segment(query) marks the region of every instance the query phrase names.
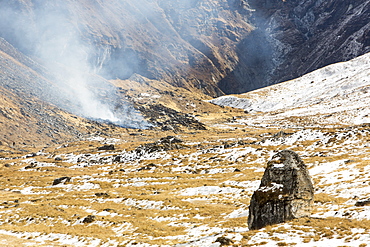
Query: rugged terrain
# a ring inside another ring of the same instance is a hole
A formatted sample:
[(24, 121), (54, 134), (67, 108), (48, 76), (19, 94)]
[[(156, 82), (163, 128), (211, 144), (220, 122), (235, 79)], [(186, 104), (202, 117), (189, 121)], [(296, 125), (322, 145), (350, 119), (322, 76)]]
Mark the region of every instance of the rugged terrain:
[[(159, 127), (145, 130), (117, 128), (105, 129), (105, 135), (96, 132), (81, 141), (43, 147), (23, 147), (23, 151), (15, 148), (2, 151), (0, 184), (2, 191), (1, 197), (0, 232), (2, 245), (13, 246), (31, 245), (44, 246), (258, 246), (366, 246), (370, 241), (370, 224), (369, 143), (370, 137), (369, 122), (364, 111), (369, 110), (368, 101), (363, 100), (368, 93), (368, 54), (353, 61), (329, 66), (298, 79), (306, 98), (290, 85), (297, 85), (294, 80), (246, 94), (219, 98), (213, 102), (222, 105), (231, 102), (239, 103), (240, 110), (224, 106), (211, 106), (209, 102), (193, 100), (187, 94), (167, 85), (153, 82), (151, 90), (144, 89), (145, 81), (129, 94), (139, 105), (141, 101), (150, 101), (154, 105), (169, 106), (169, 98), (176, 98), (179, 103), (172, 106), (179, 111), (191, 110), (206, 130), (197, 125), (172, 129)], [(290, 149), (298, 153), (308, 168), (315, 190), (314, 203), (311, 216), (253, 231), (248, 230), (247, 223), (249, 201), (253, 193), (258, 187), (267, 162), (278, 150)], [(321, 95), (320, 89), (327, 93), (321, 98), (315, 94)], [(170, 96), (181, 93), (182, 97)], [(117, 87), (123, 82), (115, 81)]]
[[(271, 0), (259, 1), (251, 0), (249, 5), (256, 10), (254, 17), (256, 18), (259, 29), (263, 29), (262, 35), (267, 42), (262, 42), (264, 49), (257, 49), (256, 60), (261, 59), (260, 53), (266, 54), (266, 49), (265, 44), (269, 44), (272, 52), (266, 59), (264, 63), (258, 65), (263, 67), (262, 71), (270, 71), (264, 85), (271, 84), (296, 78), (312, 71), (330, 64), (349, 60), (370, 51), (370, 23), (370, 1), (359, 1), (355, 2), (347, 0), (342, 1), (288, 0), (284, 1), (276, 0)], [(241, 93), (251, 88), (258, 88), (261, 86), (257, 83), (254, 87), (244, 88), (241, 90), (233, 90), (236, 92)], [(237, 69), (235, 74), (244, 72)], [(248, 38), (244, 41), (248, 44)], [(233, 91), (226, 91), (229, 93), (233, 93)], [(246, 54), (250, 54), (247, 49)]]
[[(0, 1), (0, 246), (244, 246), (365, 246), (370, 243), (370, 220), (369, 147), (370, 133), (369, 70), (369, 1), (288, 1), (273, 0), (255, 1), (231, 0), (177, 1), (173, 0), (105, 1)], [(258, 188), (266, 164), (276, 152), (285, 149), (296, 151), (308, 167), (315, 189), (314, 206), (310, 217), (251, 231), (247, 227), (248, 205), (254, 190)], [(239, 95), (230, 95), (212, 99), (225, 93), (240, 93), (299, 76), (334, 62), (349, 60), (362, 54), (366, 54), (351, 61), (328, 66), (296, 79)]]
[(0, 36), (22, 52), (39, 58), (51, 53), (55, 60), (62, 60), (61, 55), (66, 50), (70, 51), (69, 55), (74, 55), (75, 45), (83, 45), (88, 48), (89, 64), (95, 72), (107, 79), (127, 79), (136, 74), (152, 79), (166, 81), (172, 85), (200, 91), (213, 97), (225, 93), (241, 93), (297, 77), (306, 73), (335, 62), (346, 61), (370, 51), (369, 35), (370, 25), (370, 0), (353, 2), (354, 1), (272, 0), (257, 1), (251, 0), (190, 0), (186, 2), (169, 0), (135, 1), (118, 0), (102, 3), (98, 1), (54, 1), (47, 4), (38, 0), (18, 1), (2, 1)]
[[(42, 140), (48, 143), (61, 142), (107, 128), (96, 123), (78, 119), (77, 124), (72, 114), (92, 120), (102, 120), (126, 127), (148, 128), (161, 122), (153, 118), (153, 111), (160, 110), (156, 115), (162, 115), (161, 107), (137, 105), (132, 100), (132, 91), (141, 88), (143, 93), (153, 87), (154, 92), (167, 94), (167, 112), (175, 111), (192, 114), (191, 103), (182, 105), (182, 100), (176, 100), (184, 96), (200, 102), (204, 99), (229, 93), (240, 93), (297, 77), (328, 64), (351, 59), (369, 51), (369, 0), (353, 3), (349, 1), (282, 1), (274, 0), (258, 1), (232, 0), (172, 1), (164, 0), (148, 1), (144, 0), (134, 1), (117, 0), (103, 3), (99, 1), (55, 1), (47, 3), (38, 0), (16, 1), (1, 1), (0, 18), (0, 89), (3, 94), (0, 118), (1, 133), (0, 141), (7, 144), (37, 144)], [(204, 103), (204, 108), (217, 109)], [(24, 124), (13, 129), (19, 122)], [(172, 104), (170, 98), (176, 99)]]

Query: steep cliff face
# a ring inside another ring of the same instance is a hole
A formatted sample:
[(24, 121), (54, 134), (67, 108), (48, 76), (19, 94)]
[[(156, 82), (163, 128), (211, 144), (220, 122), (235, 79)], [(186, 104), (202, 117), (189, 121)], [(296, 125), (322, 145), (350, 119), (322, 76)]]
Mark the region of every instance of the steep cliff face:
[(271, 45), (272, 55), (272, 64), (265, 64), (266, 72), (269, 74), (265, 83), (259, 83), (260, 86), (271, 84), (295, 78), (324, 66), (341, 61), (346, 61), (370, 51), (370, 0), (363, 1), (335, 0), (325, 1), (303, 0), (298, 1), (290, 0), (283, 1), (277, 0), (268, 0), (262, 1), (250, 0), (250, 5), (256, 9), (254, 20), (257, 26), (264, 31), (265, 43)]

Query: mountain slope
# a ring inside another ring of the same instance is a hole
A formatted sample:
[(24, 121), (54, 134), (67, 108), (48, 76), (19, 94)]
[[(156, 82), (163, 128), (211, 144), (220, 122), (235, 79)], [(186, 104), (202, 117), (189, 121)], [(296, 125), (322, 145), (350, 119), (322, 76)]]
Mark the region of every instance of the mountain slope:
[[(80, 111), (74, 110), (76, 104), (72, 103), (65, 96), (66, 88), (54, 81), (49, 80), (53, 78), (47, 68), (43, 66), (21, 53), (6, 41), (0, 38), (0, 126), (1, 130), (0, 137), (0, 145), (5, 149), (12, 147), (13, 150), (26, 149), (34, 145), (39, 146), (54, 143), (62, 143), (72, 140), (78, 140), (82, 137), (98, 131), (104, 132), (112, 127), (82, 118), (74, 115)], [(116, 107), (122, 110), (125, 101), (123, 100)], [(104, 94), (104, 88), (98, 88), (99, 94)], [(128, 112), (127, 115), (134, 116)], [(139, 126), (140, 122), (135, 125)], [(134, 117), (131, 121), (135, 121)]]
[[(259, 64), (268, 75), (265, 82), (261, 81), (261, 85), (257, 85), (253, 88), (251, 86), (248, 90), (296, 78), (317, 69), (327, 65), (343, 61), (347, 61), (360, 55), (370, 52), (370, 1), (359, 1), (355, 2), (347, 0), (343, 1), (335, 0), (324, 1), (306, 0), (295, 0), (287, 1), (273, 0), (257, 1), (251, 0), (250, 4), (256, 11), (254, 15), (257, 35), (262, 29), (262, 34), (265, 45), (269, 45), (272, 52), (265, 62)], [(259, 53), (265, 51), (257, 46), (255, 46)], [(245, 89), (233, 92), (242, 93)], [(240, 73), (237, 69), (235, 74)], [(243, 84), (239, 86), (243, 89)]]
[[(0, 112), (1, 134), (0, 139), (2, 145), (21, 146), (44, 142), (47, 143), (52, 140), (57, 141), (57, 139), (70, 139), (73, 135), (77, 135), (78, 131), (71, 124), (71, 116), (54, 106), (40, 100), (43, 87), (47, 85), (44, 78), (27, 66), (33, 62), (20, 54), (5, 41), (0, 39), (1, 50), (0, 48), (0, 84), (1, 100)], [(5, 53), (6, 50), (9, 54)], [(11, 53), (14, 57), (10, 56)]]
[(292, 117), (312, 118), (312, 124), (345, 124), (349, 125), (365, 123), (370, 123), (370, 101), (368, 100), (370, 95), (370, 52), (350, 61), (334, 64), (315, 71), (296, 79), (250, 92), (245, 94), (232, 96), (224, 96), (211, 100), (212, 103), (220, 105), (240, 108), (249, 112), (253, 115), (258, 112), (264, 112), (263, 116), (274, 120)]
[[(208, 102), (204, 92), (213, 95), (223, 94), (217, 87), (219, 77), (210, 78), (223, 67), (226, 75), (235, 74), (225, 80), (224, 89), (237, 90), (240, 80), (256, 87), (270, 83), (265, 79), (272, 75), (257, 73), (269, 71), (282, 61), (264, 59), (275, 57), (269, 52), (273, 45), (264, 46), (267, 37), (261, 28), (251, 32), (248, 21), (232, 19), (252, 12), (242, 0), (213, 1), (209, 0), (169, 1), (46, 1), (40, 0), (0, 1), (2, 7), (16, 8), (18, 19), (0, 23), (4, 27), (12, 21), (26, 29), (23, 38), (33, 30), (39, 36), (30, 43), (17, 44), (15, 30), (7, 29), (6, 40), (0, 40), (0, 246), (167, 246), (212, 247), (229, 245), (246, 246), (365, 246), (370, 242), (369, 83), (369, 54), (348, 62), (331, 65), (297, 79), (241, 95), (225, 96)], [(313, 181), (315, 193), (311, 216), (253, 231), (247, 229), (248, 208), (253, 191), (257, 189), (267, 163), (275, 153), (287, 149), (295, 151), (306, 164)], [(264, 9), (266, 16), (284, 16), (282, 9), (293, 6), (310, 8), (314, 6), (346, 7), (347, 1), (311, 1), (262, 0), (258, 2)], [(134, 127), (148, 123), (143, 117), (134, 118), (137, 112), (133, 106), (143, 110), (145, 117), (162, 125), (158, 128), (128, 129), (111, 124), (126, 120)], [(288, 21), (292, 16), (288, 15), (282, 22), (289, 26), (270, 30), (296, 41), (295, 25)], [(163, 34), (163, 27), (181, 37), (174, 42)], [(156, 52), (157, 40), (166, 41), (160, 50), (172, 50), (163, 56)], [(181, 30), (197, 37), (197, 41), (184, 41)], [(58, 30), (49, 29), (48, 22), (59, 17)], [(128, 58), (109, 73), (109, 68), (127, 54)], [(90, 118), (99, 118), (100, 123), (75, 116), (70, 113)], [(339, 21), (335, 12), (324, 15)], [(135, 25), (124, 26), (121, 20), (132, 21)], [(158, 66), (167, 61), (173, 62), (163, 68)], [(123, 39), (119, 28), (127, 28)], [(355, 8), (367, 1), (352, 3)], [(141, 15), (131, 19), (130, 14), (135, 12)], [(232, 7), (238, 10), (236, 14), (228, 11)], [(48, 15), (40, 15), (44, 6)], [(253, 39), (247, 42), (240, 34)], [(89, 53), (91, 46), (99, 49)], [(334, 47), (322, 46), (323, 51)], [(24, 22), (24, 15), (31, 26)]]
[(246, 4), (241, 1), (214, 1), (210, 0), (199, 2), (195, 1), (187, 3), (180, 1), (133, 1), (115, 0), (102, 4), (98, 1), (54, 1), (46, 4), (41, 1), (17, 1), (13, 2), (3, 1), (2, 6), (1, 28), (0, 35), (23, 52), (38, 57), (43, 56), (45, 51), (59, 59), (59, 55), (65, 50), (70, 50), (69, 55), (73, 56), (74, 51), (78, 53), (80, 48), (87, 49), (89, 66), (97, 73), (108, 79), (127, 79), (135, 73), (153, 79), (169, 81), (171, 84), (195, 90), (200, 89), (211, 95), (219, 95), (223, 93), (217, 88), (217, 82), (225, 75), (226, 71), (231, 71), (239, 57), (235, 52), (235, 46), (252, 28), (243, 14), (248, 12)]
[(136, 74), (152, 79), (165, 81), (173, 85), (216, 96), (226, 93), (241, 93), (297, 77), (316, 69), (332, 63), (348, 60), (368, 52), (370, 48), (369, 39), (370, 22), (369, 9), (370, 0), (358, 2), (332, 0), (319, 2), (311, 0), (288, 1), (272, 0), (259, 1), (233, 0), (176, 1), (162, 0), (150, 1), (144, 0), (136, 1), (116, 0), (102, 3), (98, 1), (54, 1), (47, 4), (43, 1), (2, 1), (0, 35), (23, 53), (39, 58), (47, 64), (54, 60), (71, 65), (71, 60), (63, 55), (74, 56), (78, 55), (76, 60), (86, 59), (87, 69), (102, 76), (106, 79), (127, 79)]
[[(96, 132), (119, 136), (129, 128), (140, 128), (157, 127), (165, 129), (204, 129), (204, 125), (197, 120), (194, 116), (201, 114), (208, 118), (212, 115), (219, 114), (222, 109), (202, 100), (211, 98), (201, 93), (197, 94), (182, 88), (178, 88), (162, 81), (150, 80), (144, 77), (137, 75), (132, 76), (130, 80), (118, 80), (109, 82), (96, 75), (84, 73), (81, 78), (85, 78), (90, 84), (85, 88), (74, 84), (76, 90), (70, 90), (64, 80), (57, 79), (64, 76), (56, 74), (20, 52), (3, 39), (0, 39), (0, 126), (2, 130), (0, 134), (0, 145), (6, 149), (10, 147), (14, 150), (53, 143), (62, 143), (73, 140), (78, 140)], [(114, 110), (114, 118), (110, 119), (110, 109)], [(97, 96), (86, 99), (86, 94)], [(62, 73), (67, 74), (67, 68)], [(90, 110), (86, 112), (85, 107)], [(139, 114), (141, 109), (143, 115)]]
[[(168, 84), (165, 90), (155, 90), (159, 95), (164, 92), (168, 109), (197, 116), (202, 119), (209, 119), (210, 115), (199, 116), (199, 111), (207, 112), (207, 106), (199, 103), (201, 99), (205, 99), (204, 93), (213, 96), (234, 92), (243, 92), (279, 81), (293, 71), (300, 74), (333, 61), (330, 54), (344, 55), (337, 60), (344, 60), (362, 53), (368, 49), (368, 1), (351, 4), (345, 1), (340, 4), (336, 1), (317, 2), (307, 1), (250, 1), (234, 0), (212, 1), (169, 1), (165, 0), (133, 2), (118, 0), (103, 3), (98, 1), (17, 1), (1, 1), (0, 27), (1, 84), (4, 95), (12, 94), (14, 104), (25, 105), (27, 101), (40, 101), (37, 105), (46, 104), (85, 118), (110, 122), (127, 127), (146, 127), (151, 126), (134, 107), (138, 95), (159, 85)], [(312, 64), (299, 61), (301, 57), (313, 59), (318, 63), (306, 70), (296, 68)], [(184, 106), (181, 94), (191, 98)], [(343, 39), (337, 39), (342, 32)], [(28, 113), (36, 112), (27, 108)], [(332, 45), (324, 45), (324, 40)], [(181, 87), (180, 91), (176, 92), (176, 87)], [(197, 105), (200, 109), (195, 109), (192, 105)], [(212, 107), (213, 113), (218, 108)], [(169, 102), (172, 96), (174, 103)], [(65, 133), (71, 132), (66, 128)], [(136, 88), (129, 87), (136, 84)], [(138, 92), (131, 93), (139, 88)]]

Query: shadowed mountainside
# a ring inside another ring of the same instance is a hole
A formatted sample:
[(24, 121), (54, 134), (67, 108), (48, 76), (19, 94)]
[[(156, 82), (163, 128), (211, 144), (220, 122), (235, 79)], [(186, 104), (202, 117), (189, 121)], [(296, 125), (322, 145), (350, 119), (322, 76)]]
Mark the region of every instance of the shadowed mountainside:
[[(349, 60), (356, 57), (364, 54), (370, 51), (370, 1), (323, 1), (305, 0), (307, 1), (264, 1), (259, 1), (255, 4), (255, 8), (261, 10), (258, 14), (269, 21), (263, 24), (268, 26), (270, 31), (270, 38), (275, 44), (275, 55), (274, 59), (280, 60), (270, 81), (274, 83), (292, 79), (327, 65)], [(275, 6), (266, 8), (269, 2), (278, 2)]]

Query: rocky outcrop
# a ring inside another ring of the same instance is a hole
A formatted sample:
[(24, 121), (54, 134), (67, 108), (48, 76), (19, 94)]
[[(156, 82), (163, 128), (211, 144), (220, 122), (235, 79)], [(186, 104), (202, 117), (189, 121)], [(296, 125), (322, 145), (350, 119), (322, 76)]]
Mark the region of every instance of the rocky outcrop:
[(314, 194), (314, 189), (307, 169), (305, 165), (298, 155), (294, 152), (289, 150), (284, 150), (274, 155), (268, 163), (259, 188), (254, 193), (251, 200), (249, 208), (248, 227), (252, 230), (261, 228), (270, 225), (284, 222), (296, 218), (309, 216)]
[(157, 141), (153, 143), (149, 143), (142, 145), (135, 149), (135, 152), (138, 154), (149, 153), (166, 151), (176, 149), (182, 149), (186, 147), (181, 139), (178, 138), (173, 136), (166, 136), (168, 137), (164, 137)]
[(178, 131), (185, 127), (186, 128), (196, 130), (206, 130), (206, 126), (202, 123), (198, 121), (195, 117), (189, 114), (185, 114), (168, 107), (164, 106), (161, 104), (148, 104), (146, 105), (142, 105), (138, 108), (147, 119), (151, 123), (165, 131), (170, 130)]

